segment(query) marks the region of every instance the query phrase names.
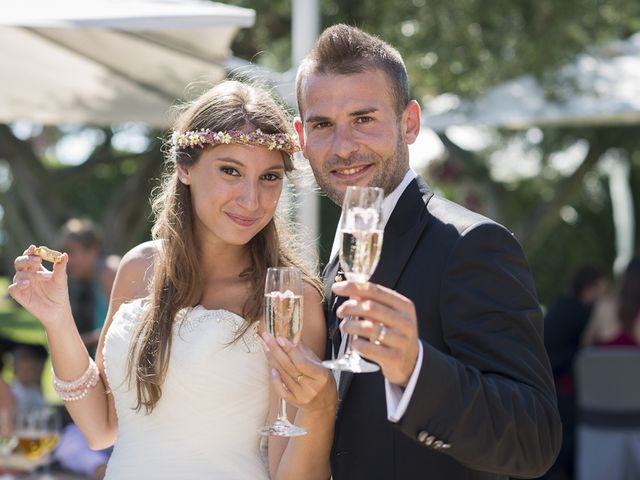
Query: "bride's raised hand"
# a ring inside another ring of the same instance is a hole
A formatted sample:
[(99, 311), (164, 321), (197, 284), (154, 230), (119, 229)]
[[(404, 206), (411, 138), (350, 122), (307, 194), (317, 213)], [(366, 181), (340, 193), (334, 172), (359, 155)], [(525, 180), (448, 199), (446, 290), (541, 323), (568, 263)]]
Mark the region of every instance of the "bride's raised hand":
[(9, 294), (21, 305), (38, 319), (45, 328), (55, 325), (58, 321), (66, 315), (70, 315), (70, 304), (68, 290), (66, 268), (69, 256), (64, 252), (60, 262), (53, 264), (53, 271), (49, 270), (42, 265), (42, 259), (35, 254), (36, 246), (30, 245), (23, 255), (16, 258), (14, 263), (16, 271), (13, 282), (8, 288)]

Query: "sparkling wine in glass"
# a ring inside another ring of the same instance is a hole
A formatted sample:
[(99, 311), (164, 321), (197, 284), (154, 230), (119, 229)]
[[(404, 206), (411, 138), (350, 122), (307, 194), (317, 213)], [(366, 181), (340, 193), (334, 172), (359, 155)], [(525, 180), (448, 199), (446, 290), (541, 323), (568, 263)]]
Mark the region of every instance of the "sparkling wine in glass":
[(61, 429), (61, 419), (59, 411), (53, 407), (38, 407), (19, 414), (16, 434), (18, 438), (18, 443), (17, 450), (27, 458), (36, 461), (40, 460), (44, 466), (42, 473), (38, 478), (40, 480), (47, 480), (55, 478), (50, 475), (51, 453), (58, 443)]
[[(265, 285), (264, 327), (266, 332), (276, 337), (281, 336), (295, 344), (300, 340), (302, 329), (303, 295), (302, 274), (297, 268), (284, 267), (268, 268)], [(263, 435), (290, 437), (303, 435), (307, 433), (305, 429), (295, 426), (288, 420), (286, 412), (286, 402), (280, 398), (277, 418), (271, 425), (263, 427), (259, 432)]]
[[(345, 275), (348, 280), (360, 283), (367, 282), (375, 270), (381, 255), (383, 237), (382, 214), (382, 204), (384, 197), (383, 190), (376, 187), (361, 187), (351, 186), (346, 189), (339, 226), (340, 240), (340, 262)], [(336, 370), (363, 373), (378, 371), (380, 366), (363, 359), (357, 351), (352, 348), (352, 336), (347, 335), (344, 355), (337, 359), (324, 361), (323, 366)]]

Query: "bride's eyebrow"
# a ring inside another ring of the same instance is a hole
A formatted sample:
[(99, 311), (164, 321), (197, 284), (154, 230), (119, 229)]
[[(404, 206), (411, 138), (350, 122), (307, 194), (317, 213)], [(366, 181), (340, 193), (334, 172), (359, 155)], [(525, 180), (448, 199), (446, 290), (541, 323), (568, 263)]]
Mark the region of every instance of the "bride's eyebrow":
[(278, 163), (264, 169), (265, 171), (280, 170), (285, 170), (285, 166), (282, 163)]
[(215, 160), (219, 162), (225, 162), (234, 163), (237, 165), (244, 165), (244, 163), (232, 157), (217, 157), (213, 160)]
[[(231, 163), (240, 167), (246, 167), (245, 163), (232, 157), (218, 157), (214, 160), (217, 162)], [(264, 171), (282, 170), (282, 171), (286, 170), (284, 164), (279, 162), (275, 164), (264, 169)]]
[(245, 166), (245, 163), (242, 162), (232, 157), (218, 157), (214, 159), (216, 160), (214, 161), (221, 162), (225, 162), (234, 164), (240, 166)]

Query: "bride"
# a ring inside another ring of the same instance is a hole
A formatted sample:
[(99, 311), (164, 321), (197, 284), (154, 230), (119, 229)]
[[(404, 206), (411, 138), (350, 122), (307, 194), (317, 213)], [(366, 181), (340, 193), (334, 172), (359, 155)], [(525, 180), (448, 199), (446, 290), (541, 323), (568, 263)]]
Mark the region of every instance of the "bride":
[[(280, 339), (281, 345), (261, 329), (265, 273), (269, 266), (298, 266), (274, 217), (285, 174), (293, 169), (292, 156), (297, 148), (286, 113), (263, 89), (229, 80), (209, 90), (184, 111), (176, 123), (166, 160), (164, 182), (154, 202), (156, 220), (152, 231), (154, 240), (135, 247), (125, 255), (117, 273), (95, 363), (88, 355), (72, 317), (67, 288), (67, 253), (48, 271), (32, 245), (15, 262), (17, 272), (9, 289), (11, 296), (40, 320), (46, 330), (54, 373), (54, 387), (92, 448), (101, 449), (116, 443), (105, 476), (110, 479), (326, 479), (330, 477), (329, 457), (337, 399), (334, 378), (314, 360), (324, 354), (325, 328), (317, 279), (305, 275), (303, 342), (296, 347)], [(279, 394), (289, 402), (289, 417), (310, 433), (294, 438), (268, 438), (268, 462), (263, 457), (258, 429), (275, 418)]]

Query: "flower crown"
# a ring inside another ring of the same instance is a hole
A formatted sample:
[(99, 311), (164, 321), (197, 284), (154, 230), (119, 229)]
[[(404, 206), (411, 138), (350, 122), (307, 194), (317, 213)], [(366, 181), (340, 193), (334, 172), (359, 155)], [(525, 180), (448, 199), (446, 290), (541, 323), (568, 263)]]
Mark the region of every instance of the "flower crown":
[(252, 132), (246, 132), (238, 130), (222, 131), (215, 132), (208, 129), (202, 129), (194, 131), (187, 131), (183, 133), (174, 132), (172, 139), (173, 144), (176, 149), (193, 148), (198, 147), (202, 148), (207, 145), (239, 144), (244, 145), (263, 146), (271, 150), (277, 149), (282, 151), (291, 156), (300, 149), (295, 139), (291, 135), (282, 133), (270, 134), (264, 133), (259, 129)]

